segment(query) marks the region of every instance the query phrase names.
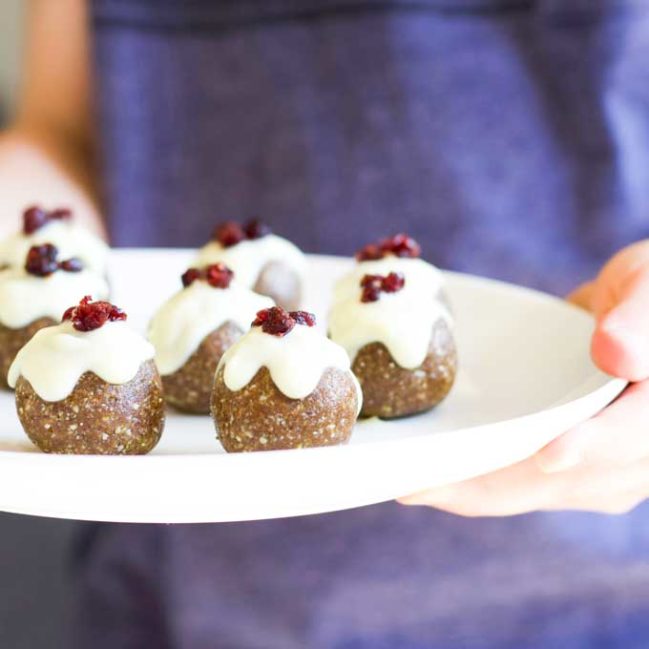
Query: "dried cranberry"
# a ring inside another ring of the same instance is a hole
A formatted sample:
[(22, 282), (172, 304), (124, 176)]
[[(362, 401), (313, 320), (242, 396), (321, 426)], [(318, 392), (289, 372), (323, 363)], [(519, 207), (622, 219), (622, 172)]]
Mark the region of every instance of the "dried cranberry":
[(412, 258), (419, 257), (421, 253), (421, 249), (419, 245), (414, 239), (403, 233), (401, 233), (382, 241), (380, 245), (384, 253), (393, 254), (398, 257), (407, 257)]
[(273, 307), (271, 308), (262, 310), (258, 312), (255, 319), (252, 323), (252, 327), (260, 326), (263, 332), (280, 337), (284, 336), (294, 328), (296, 321), (292, 318), (290, 314), (280, 307)]
[(67, 260), (57, 261), (58, 253), (58, 249), (50, 243), (40, 245), (32, 246), (29, 250), (26, 259), (25, 270), (30, 274), (42, 277), (50, 275), (60, 269), (69, 272), (80, 272), (83, 268), (82, 261), (76, 258), (71, 258)]
[(32, 206), (24, 211), (23, 216), (23, 230), (24, 234), (31, 234), (41, 228), (49, 220), (46, 211), (37, 206)]
[(194, 267), (190, 268), (182, 274), (181, 279), (183, 286), (186, 287), (190, 286), (195, 281), (201, 278), (202, 274), (200, 270)]
[(379, 301), (381, 289), (371, 285), (370, 286), (364, 287), (361, 293), (361, 302), (365, 303)]
[(202, 269), (194, 268), (189, 268), (181, 277), (184, 288), (189, 286), (198, 280), (206, 280), (212, 287), (224, 289), (228, 288), (234, 276), (234, 272), (223, 263), (220, 262), (215, 264), (209, 265)]
[(244, 225), (243, 229), (247, 238), (252, 240), (261, 238), (270, 234), (271, 230), (269, 226), (257, 219), (253, 219)]
[(32, 246), (29, 250), (26, 258), (25, 269), (29, 274), (42, 277), (53, 274), (59, 267), (57, 262), (58, 250), (54, 245), (48, 243), (36, 246)]
[(49, 218), (52, 220), (66, 220), (72, 218), (72, 211), (68, 208), (56, 208), (49, 213)]
[(362, 277), (360, 282), (360, 286), (365, 288), (366, 287), (374, 286), (375, 287), (380, 288), (383, 280), (383, 276), (378, 274), (371, 275), (367, 274)]
[(378, 244), (369, 244), (357, 251), (355, 256), (358, 261), (362, 261), (377, 260), (382, 258), (384, 254)]
[(224, 289), (228, 288), (233, 278), (234, 274), (224, 263), (216, 263), (206, 267), (205, 272), (206, 280), (212, 287)]
[(217, 241), (224, 247), (230, 247), (236, 245), (246, 238), (246, 235), (243, 229), (239, 223), (232, 221), (228, 221), (219, 225), (215, 230), (213, 238)]
[(106, 301), (100, 301), (92, 302), (91, 296), (85, 296), (77, 306), (68, 308), (63, 315), (62, 321), (72, 320), (73, 327), (78, 331), (87, 332), (101, 327), (108, 321), (117, 321), (126, 320), (127, 316), (122, 310)]
[(398, 291), (402, 289), (405, 284), (405, 280), (404, 275), (400, 273), (391, 272), (385, 277), (384, 277), (381, 283), (381, 288), (383, 292), (393, 293)]
[(290, 317), (296, 322), (296, 324), (309, 326), (310, 327), (315, 326), (316, 322), (315, 315), (309, 312), (299, 310), (289, 312)]
[(70, 218), (72, 214), (70, 209), (64, 208), (58, 208), (49, 212), (38, 206), (32, 206), (24, 211), (23, 216), (23, 232), (27, 235), (34, 233), (52, 220), (66, 220)]
[(405, 234), (400, 233), (376, 243), (368, 244), (356, 253), (356, 259), (359, 261), (365, 261), (381, 259), (391, 254), (400, 257), (407, 257), (412, 258), (419, 257), (421, 253), (421, 249), (418, 243), (412, 238)]
[(380, 299), (381, 292), (392, 293), (396, 292), (402, 289), (405, 284), (405, 279), (402, 274), (391, 272), (387, 276), (377, 275), (364, 275), (360, 282), (362, 288), (361, 295), (361, 303), (374, 302)]
[(83, 270), (83, 264), (81, 260), (77, 258), (69, 258), (71, 259), (64, 260), (59, 263), (59, 268), (67, 272), (79, 272)]

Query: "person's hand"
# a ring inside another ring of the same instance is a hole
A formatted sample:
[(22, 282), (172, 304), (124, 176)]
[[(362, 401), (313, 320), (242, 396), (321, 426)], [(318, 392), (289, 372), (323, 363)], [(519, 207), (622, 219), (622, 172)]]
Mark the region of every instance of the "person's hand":
[(597, 365), (607, 373), (633, 382), (616, 401), (599, 414), (556, 439), (532, 457), (515, 465), (477, 478), (402, 498), (400, 503), (410, 505), (426, 505), (467, 516), (503, 516), (538, 510), (574, 509), (612, 513), (628, 512), (649, 496), (649, 350), (649, 241), (643, 241), (624, 249), (609, 261), (595, 280), (582, 286), (569, 297), (571, 301), (593, 312), (597, 323), (591, 346), (592, 357)]

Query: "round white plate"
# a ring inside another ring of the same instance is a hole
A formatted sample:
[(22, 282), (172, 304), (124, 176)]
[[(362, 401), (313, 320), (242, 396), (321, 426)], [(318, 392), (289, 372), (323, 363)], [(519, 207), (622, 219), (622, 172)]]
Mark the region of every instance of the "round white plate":
[[(626, 384), (597, 371), (588, 355), (592, 322), (587, 314), (552, 297), (533, 291), (477, 277), (448, 273), (448, 291), (453, 305), (461, 369), (450, 397), (432, 413), (393, 422), (370, 421), (358, 424), (349, 446), (227, 455), (219, 446), (210, 417), (184, 416), (170, 411), (162, 440), (151, 455), (128, 457), (42, 455), (27, 441), (15, 413), (13, 394), (0, 393), (0, 511), (68, 518), (128, 522), (213, 522), (260, 519), (319, 513), (371, 504), (486, 473), (524, 459), (575, 424), (595, 414), (617, 396)], [(126, 310), (133, 324), (143, 329), (158, 304), (181, 286), (178, 279), (192, 255), (186, 250), (116, 250), (112, 278), (115, 302)], [(349, 267), (349, 260), (313, 256), (311, 260), (304, 306), (324, 320), (332, 283)]]

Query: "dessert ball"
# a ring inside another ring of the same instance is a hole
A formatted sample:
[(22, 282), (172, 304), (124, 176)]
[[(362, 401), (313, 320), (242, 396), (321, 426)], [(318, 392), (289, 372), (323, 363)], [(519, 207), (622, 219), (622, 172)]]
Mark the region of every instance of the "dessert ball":
[[(33, 246), (49, 243), (55, 246), (63, 259), (79, 259), (85, 268), (106, 276), (109, 252), (109, 247), (99, 238), (75, 222), (71, 209), (61, 208), (48, 211), (36, 205), (25, 210), (21, 230), (0, 242), (0, 267), (22, 267), (28, 250)], [(74, 299), (79, 300), (80, 295)]]
[(287, 240), (271, 233), (270, 228), (254, 219), (244, 225), (231, 221), (223, 223), (216, 228), (212, 241), (202, 248), (194, 265), (200, 267), (219, 262), (226, 264), (235, 274), (237, 281), (245, 287), (272, 298), (274, 302), (286, 309), (298, 309), (301, 300), (303, 280), (306, 264), (304, 255), (297, 247)]
[(156, 364), (161, 375), (166, 401), (180, 410), (197, 414), (209, 414), (212, 390), (216, 368), (223, 353), (247, 330), (257, 311), (273, 306), (272, 300), (238, 284), (233, 272), (221, 262), (202, 268), (191, 268), (182, 275), (183, 289), (169, 299), (157, 312), (151, 322), (149, 330), (149, 338), (156, 350)]
[(17, 353), (39, 329), (56, 324), (69, 304), (76, 302), (80, 296), (90, 294), (102, 300), (108, 297), (108, 288), (105, 278), (85, 268), (78, 258), (61, 259), (57, 248), (49, 243), (31, 247), (21, 267), (8, 268), (0, 272), (0, 386), (7, 388), (7, 372)]
[(362, 399), (357, 381), (350, 369), (349, 359), (343, 349), (323, 336), (314, 328), (315, 316), (303, 311), (288, 312), (278, 307), (259, 311), (249, 331), (223, 355), (217, 370), (211, 404), (217, 435), (226, 451), (233, 452), (300, 448), (343, 444), (349, 440), (360, 409)]
[(127, 326), (125, 313), (108, 302), (93, 302), (87, 295), (77, 306), (67, 309), (60, 324), (42, 329), (20, 350), (9, 371), (8, 384), (16, 389), (16, 406), (20, 421), (32, 442), (45, 452), (73, 454), (145, 454), (157, 444), (163, 431), (165, 416), (161, 381), (153, 361), (155, 348), (147, 341)]
[(419, 282), (410, 282), (410, 275), (392, 271), (384, 275), (376, 274), (362, 276), (355, 295), (341, 294), (334, 303), (330, 312), (329, 325), (330, 337), (346, 349), (352, 361), (352, 369), (359, 381), (363, 394), (362, 417), (378, 416), (385, 419), (411, 415), (431, 409), (443, 400), (453, 386), (457, 364), (456, 351), (451, 329), (451, 317), (443, 303), (420, 294), (424, 290)]
[(421, 248), (417, 242), (406, 234), (401, 233), (372, 244), (367, 245), (356, 253), (357, 265), (336, 283), (334, 295), (334, 302), (357, 295), (359, 283), (364, 276), (378, 274), (386, 275), (392, 272), (400, 273), (408, 276), (409, 286), (417, 285), (421, 297), (428, 295), (443, 302), (448, 307), (448, 300), (444, 291), (444, 281), (442, 273), (436, 267), (420, 258)]

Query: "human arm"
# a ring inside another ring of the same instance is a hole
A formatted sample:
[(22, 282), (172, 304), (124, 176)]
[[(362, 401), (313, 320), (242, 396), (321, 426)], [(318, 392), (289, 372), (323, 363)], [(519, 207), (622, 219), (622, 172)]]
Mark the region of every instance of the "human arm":
[(14, 121), (0, 136), (0, 195), (3, 199), (0, 221), (0, 236), (17, 228), (17, 216), (27, 206), (38, 202), (47, 208), (66, 206), (73, 208), (78, 219), (105, 236), (105, 231), (100, 215), (100, 204), (95, 159), (95, 139), (92, 121), (89, 39), (85, 0), (31, 0), (27, 5), (26, 30), (20, 98)]

